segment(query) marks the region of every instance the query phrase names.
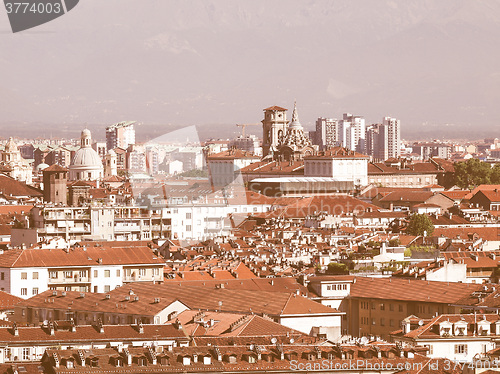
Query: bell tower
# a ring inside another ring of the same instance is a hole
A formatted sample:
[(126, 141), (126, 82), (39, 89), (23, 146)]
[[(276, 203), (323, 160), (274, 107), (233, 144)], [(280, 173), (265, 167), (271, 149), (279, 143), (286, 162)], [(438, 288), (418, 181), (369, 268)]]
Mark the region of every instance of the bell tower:
[(263, 128), (263, 157), (272, 154), (276, 151), (282, 137), (286, 135), (288, 127), (286, 116), (287, 109), (277, 106), (274, 106), (264, 109), (264, 119), (262, 120)]

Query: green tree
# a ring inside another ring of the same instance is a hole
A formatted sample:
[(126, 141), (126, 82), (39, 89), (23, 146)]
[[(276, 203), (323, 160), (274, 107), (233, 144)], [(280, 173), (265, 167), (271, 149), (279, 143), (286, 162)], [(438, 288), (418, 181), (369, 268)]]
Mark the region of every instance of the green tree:
[(346, 264), (340, 263), (330, 262), (328, 266), (327, 273), (330, 274), (338, 275), (339, 274), (348, 274), (349, 272), (348, 268)]
[(429, 217), (425, 214), (420, 214), (414, 213), (410, 218), (408, 226), (406, 230), (407, 234), (412, 235), (424, 235), (424, 233), (430, 236), (434, 230), (434, 227)]
[(467, 188), (474, 187), (481, 184), (490, 184), (492, 177), (500, 179), (500, 168), (492, 169), (489, 163), (484, 162), (474, 158), (472, 158), (464, 162), (459, 162), (454, 165), (455, 170), (454, 183), (461, 188)]
[(398, 247), (401, 243), (401, 242), (399, 238), (395, 238), (388, 241), (390, 242), (388, 243), (390, 247)]

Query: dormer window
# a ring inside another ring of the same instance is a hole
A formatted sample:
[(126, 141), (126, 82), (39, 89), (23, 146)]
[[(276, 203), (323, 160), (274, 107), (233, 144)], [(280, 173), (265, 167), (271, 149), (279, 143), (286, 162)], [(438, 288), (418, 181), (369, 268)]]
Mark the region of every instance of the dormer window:
[(465, 334), (465, 328), (463, 327), (458, 327), (457, 330), (457, 336), (464, 336)]
[(446, 337), (450, 336), (450, 333), (451, 329), (449, 328), (443, 328), (442, 331), (442, 336)]

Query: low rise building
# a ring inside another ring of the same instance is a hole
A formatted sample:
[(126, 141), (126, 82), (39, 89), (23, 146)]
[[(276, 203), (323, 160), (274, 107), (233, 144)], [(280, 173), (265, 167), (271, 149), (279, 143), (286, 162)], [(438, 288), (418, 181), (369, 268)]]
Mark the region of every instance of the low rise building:
[(101, 247), (76, 247), (68, 249), (13, 249), (0, 254), (0, 289), (13, 295), (26, 299), (48, 290), (57, 290), (87, 292), (106, 292), (131, 282), (149, 282), (154, 283), (163, 281), (163, 272), (164, 260), (154, 254), (148, 246), (126, 247)]

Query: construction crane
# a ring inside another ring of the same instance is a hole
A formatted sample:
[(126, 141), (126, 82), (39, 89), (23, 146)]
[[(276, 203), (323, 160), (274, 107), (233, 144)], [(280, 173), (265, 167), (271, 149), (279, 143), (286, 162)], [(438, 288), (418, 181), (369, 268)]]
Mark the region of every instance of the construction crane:
[(245, 137), (245, 130), (246, 126), (260, 126), (263, 124), (261, 123), (253, 123), (249, 124), (236, 124), (237, 127), (241, 127), (242, 129), (242, 137)]

